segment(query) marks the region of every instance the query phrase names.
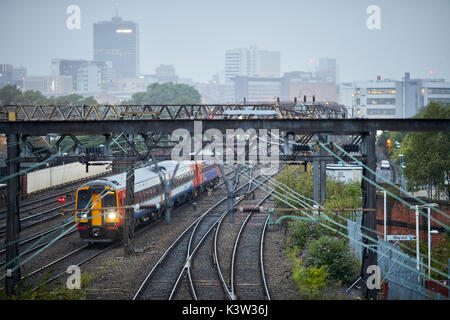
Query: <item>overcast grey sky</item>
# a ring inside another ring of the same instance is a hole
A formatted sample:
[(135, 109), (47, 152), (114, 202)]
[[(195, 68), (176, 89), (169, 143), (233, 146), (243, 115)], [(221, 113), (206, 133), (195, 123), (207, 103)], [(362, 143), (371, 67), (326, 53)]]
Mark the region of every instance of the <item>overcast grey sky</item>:
[[(316, 62), (319, 57), (335, 57), (339, 65), (340, 81), (375, 79), (379, 74), (384, 78), (400, 79), (405, 71), (410, 71), (412, 77), (450, 78), (450, 0), (202, 0), (121, 0), (119, 4), (119, 15), (125, 19), (138, 22), (140, 30), (140, 49), (141, 73), (151, 74), (159, 64), (173, 64), (179, 76), (201, 81), (210, 79), (213, 74), (224, 68), (224, 53), (226, 49), (256, 45), (263, 49), (281, 51), (282, 72), (297, 70), (314, 71), (309, 59)], [(115, 15), (115, 0), (0, 0), (0, 62), (26, 66), (30, 75), (50, 75), (50, 58), (93, 58), (93, 23), (109, 19)], [(70, 30), (66, 29), (67, 7), (73, 3), (81, 8), (81, 30)], [(381, 10), (381, 30), (369, 30), (365, 24), (369, 15), (365, 12), (369, 5), (378, 5)]]

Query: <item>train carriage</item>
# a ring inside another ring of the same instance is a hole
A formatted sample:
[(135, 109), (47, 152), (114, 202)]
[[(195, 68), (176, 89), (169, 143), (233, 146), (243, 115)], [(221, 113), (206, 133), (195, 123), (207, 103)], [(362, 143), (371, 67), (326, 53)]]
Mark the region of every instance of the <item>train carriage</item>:
[[(126, 191), (126, 173), (122, 173), (110, 177), (89, 182), (76, 189), (76, 207), (75, 222), (81, 238), (93, 242), (115, 241), (122, 238), (122, 230)], [(217, 184), (219, 179), (219, 169), (215, 163), (202, 161), (181, 161), (178, 168), (170, 194), (170, 199), (176, 206), (183, 204), (207, 189)], [(134, 210), (134, 220), (139, 223), (150, 219), (154, 220), (161, 216), (165, 209), (165, 200), (163, 191), (162, 182), (154, 166), (147, 166), (134, 170), (135, 177), (134, 194), (135, 201)], [(166, 179), (171, 179), (177, 164), (175, 161), (163, 161), (158, 164)]]

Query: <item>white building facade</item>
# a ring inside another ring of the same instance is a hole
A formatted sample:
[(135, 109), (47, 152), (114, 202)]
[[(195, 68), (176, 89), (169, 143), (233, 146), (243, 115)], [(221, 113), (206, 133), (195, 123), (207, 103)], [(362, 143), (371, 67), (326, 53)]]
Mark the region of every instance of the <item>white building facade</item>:
[[(236, 102), (237, 103), (242, 102), (240, 99), (236, 100), (236, 92), (234, 79), (237, 77), (262, 78), (279, 78), (281, 71), (281, 63), (280, 52), (276, 51), (261, 50), (256, 46), (252, 46), (249, 48), (239, 48), (225, 51), (225, 83), (223, 88), (224, 96), (224, 101), (230, 103)], [(266, 81), (263, 81), (262, 85), (263, 87), (268, 85)], [(278, 95), (280, 95), (279, 91), (277, 88)], [(270, 95), (273, 93), (266, 93)]]
[(79, 92), (97, 92), (101, 91), (101, 70), (96, 64), (90, 63), (86, 63), (78, 68), (77, 73), (77, 87)]
[(346, 106), (348, 110), (349, 117), (366, 118), (408, 118), (413, 116), (423, 107), (432, 101), (450, 103), (450, 83), (442, 79), (410, 79), (410, 74), (406, 72), (401, 81), (391, 80), (382, 80), (379, 76), (377, 80), (359, 81), (348, 83), (341, 83), (339, 91), (340, 99), (340, 103)]

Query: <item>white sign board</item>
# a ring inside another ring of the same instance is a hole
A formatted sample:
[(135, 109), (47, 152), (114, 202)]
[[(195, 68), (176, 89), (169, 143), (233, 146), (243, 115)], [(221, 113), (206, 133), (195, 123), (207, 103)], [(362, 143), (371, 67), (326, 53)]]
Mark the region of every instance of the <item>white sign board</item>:
[(408, 241), (415, 240), (415, 236), (413, 235), (387, 235), (387, 240), (390, 241)]

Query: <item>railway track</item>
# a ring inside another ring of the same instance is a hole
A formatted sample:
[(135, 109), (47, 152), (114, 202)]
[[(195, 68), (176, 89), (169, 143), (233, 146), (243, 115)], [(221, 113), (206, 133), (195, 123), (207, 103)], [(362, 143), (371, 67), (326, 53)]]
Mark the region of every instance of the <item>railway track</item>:
[[(234, 281), (229, 285), (232, 274), (227, 277), (226, 273), (231, 273), (232, 268), (227, 268), (228, 272), (224, 272), (221, 267), (221, 262), (225, 259), (219, 255), (219, 233), (228, 232), (230, 230), (222, 230), (222, 223), (225, 218), (225, 215), (218, 223), (215, 229), (215, 233), (211, 235), (211, 238), (199, 251), (195, 258), (196, 261), (201, 261), (202, 263), (193, 263), (192, 274), (188, 274), (190, 291), (196, 293), (192, 295), (194, 299), (207, 299), (218, 300), (222, 299), (236, 300), (238, 297), (234, 289)], [(247, 242), (252, 248), (250, 253), (245, 250), (242, 257), (247, 260), (246, 255), (254, 260), (253, 256), (260, 257), (256, 254), (260, 252), (259, 247), (256, 251), (254, 247), (259, 245), (259, 239), (256, 239), (258, 234), (260, 235), (262, 230), (251, 230), (250, 232), (259, 231)], [(269, 198), (270, 193), (258, 201), (250, 201), (252, 206), (259, 206)], [(237, 239), (243, 236), (243, 228), (250, 219), (247, 218), (243, 223), (238, 234)], [(258, 269), (252, 268), (244, 271), (249, 272), (253, 273), (257, 273)], [(238, 251), (233, 249), (233, 255), (231, 260), (235, 260), (235, 252), (242, 253), (242, 249)], [(264, 296), (260, 296), (254, 299), (264, 299)], [(249, 192), (254, 191), (255, 188), (251, 188)], [(267, 218), (265, 214), (262, 218)], [(264, 237), (260, 238), (263, 242)], [(222, 242), (222, 248), (225, 246)]]
[[(20, 248), (21, 246), (21, 260), (28, 255), (44, 247), (48, 244), (54, 239), (59, 236), (66, 231), (71, 225), (66, 224), (66, 225), (57, 226), (38, 232), (27, 237), (22, 239), (17, 240)], [(74, 229), (74, 230), (69, 231), (59, 239), (61, 239), (71, 234), (75, 233), (78, 230)], [(0, 254), (4, 255), (6, 251), (6, 245), (3, 245), (0, 250)], [(5, 264), (4, 260), (0, 262), (0, 268)]]
[[(184, 281), (183, 276), (186, 275), (187, 281), (192, 299), (198, 299), (197, 291), (194, 282), (191, 271), (192, 265), (197, 253), (204, 250), (204, 244), (213, 241), (205, 241), (208, 237), (212, 239), (212, 232), (219, 222), (223, 220), (227, 214), (227, 198), (224, 198), (208, 209), (188, 227), (184, 231), (163, 254), (142, 282), (133, 299), (172, 299), (176, 297), (177, 291), (182, 285)], [(256, 186), (252, 188), (249, 178), (245, 183), (236, 189), (235, 192), (243, 191), (247, 194), (255, 190)], [(219, 280), (215, 280), (209, 287), (213, 287), (220, 288)], [(223, 291), (217, 294), (223, 299), (224, 295)], [(235, 205), (244, 199), (242, 195)], [(206, 260), (201, 258), (202, 264), (206, 264)], [(260, 178), (259, 174), (254, 180)]]
[[(32, 215), (20, 219), (20, 225), (22, 231), (51, 220), (52, 220), (62, 216), (59, 212), (49, 215), (52, 213), (67, 207), (75, 204), (75, 200), (64, 205), (48, 209)], [(0, 237), (4, 237), (6, 234), (6, 230), (7, 224), (5, 223), (0, 225)]]
[[(33, 200), (29, 202), (21, 203), (19, 207), (19, 210), (22, 215), (40, 208), (44, 206), (50, 205), (55, 203), (59, 197), (67, 195), (72, 193), (74, 187), (70, 188), (72, 189), (67, 189), (66, 191), (58, 192), (58, 193), (47, 196)], [(0, 209), (0, 219), (5, 219), (6, 217), (6, 209), (2, 209), (1, 211)]]
[[(258, 300), (265, 299), (270, 300), (270, 294), (265, 277), (264, 266), (264, 236), (268, 221), (268, 213), (254, 213), (250, 212), (242, 224), (236, 239), (233, 251), (231, 266), (231, 298), (243, 300)], [(269, 193), (255, 206), (258, 207), (270, 197), (271, 193)]]

